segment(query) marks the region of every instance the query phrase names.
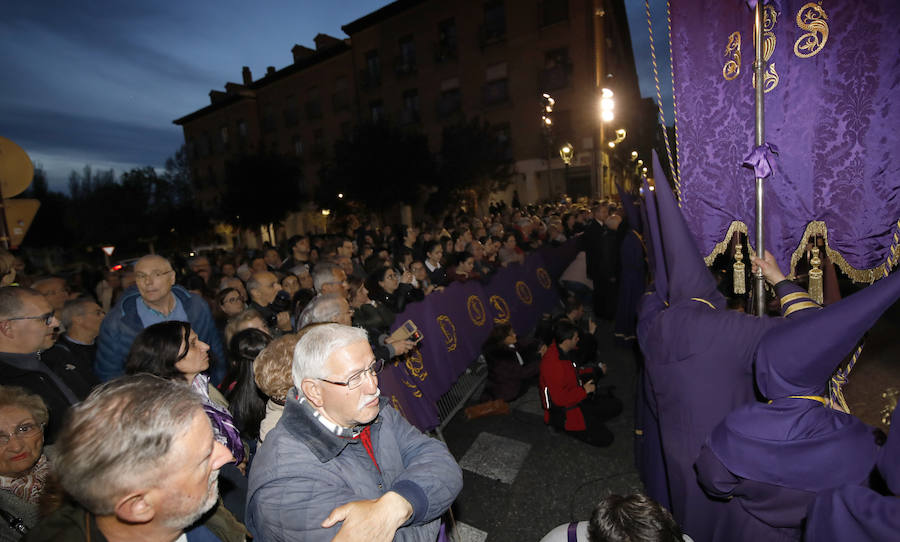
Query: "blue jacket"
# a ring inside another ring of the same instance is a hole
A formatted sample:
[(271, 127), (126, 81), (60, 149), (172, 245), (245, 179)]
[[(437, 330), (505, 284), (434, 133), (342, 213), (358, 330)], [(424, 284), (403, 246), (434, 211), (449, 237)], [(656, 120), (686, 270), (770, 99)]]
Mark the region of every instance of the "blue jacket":
[(327, 529), (320, 526), (333, 509), (349, 502), (378, 498), (390, 490), (398, 493), (412, 504), (413, 514), (406, 524), (397, 530), (394, 540), (402, 542), (432, 542), (437, 539), (441, 514), (448, 509), (462, 488), (462, 472), (444, 443), (425, 435), (411, 425), (382, 396), (379, 415), (371, 425), (371, 438), (378, 469), (358, 439), (342, 438), (326, 430), (296, 398), (296, 389), (290, 392), (281, 418), (259, 449), (250, 468), (245, 523), (257, 542), (330, 541), (335, 537), (342, 523)]
[[(101, 382), (107, 381), (124, 374), (124, 365), (134, 339), (144, 328), (137, 311), (137, 301), (141, 295), (135, 286), (125, 291), (120, 299), (103, 320), (97, 341), (97, 351), (93, 370)], [(201, 340), (210, 345), (210, 373), (212, 384), (218, 384), (223, 378), (226, 371), (226, 359), (222, 342), (207, 304), (203, 299), (193, 295), (180, 286), (174, 285), (171, 291), (182, 304), (192, 328)]]

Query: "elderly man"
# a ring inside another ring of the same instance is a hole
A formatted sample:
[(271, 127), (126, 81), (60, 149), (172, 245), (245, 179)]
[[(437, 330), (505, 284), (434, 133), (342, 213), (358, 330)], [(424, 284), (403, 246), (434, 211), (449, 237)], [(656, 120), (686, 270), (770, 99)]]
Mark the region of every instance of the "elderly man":
[(288, 310), (290, 306), (290, 299), (285, 291), (279, 299), (278, 294), (283, 291), (276, 275), (269, 271), (262, 271), (253, 274), (247, 284), (247, 289), (251, 302), (248, 306), (261, 314), (269, 330), (269, 335), (278, 336), (293, 329)]
[(57, 341), (57, 345), (69, 351), (73, 360), (76, 369), (85, 381), (93, 384), (97, 383), (93, 368), (96, 351), (95, 340), (99, 333), (101, 324), (106, 313), (91, 297), (80, 297), (73, 300), (67, 301), (60, 313), (59, 318), (66, 331)]
[(211, 380), (215, 384), (221, 381), (226, 370), (223, 345), (207, 304), (201, 297), (190, 294), (186, 289), (175, 285), (175, 273), (169, 261), (157, 255), (147, 255), (137, 261), (134, 268), (137, 289), (131, 288), (125, 292), (103, 321), (98, 339), (94, 370), (101, 382), (123, 375), (125, 359), (137, 334), (148, 326), (165, 321), (182, 321), (189, 322), (201, 341), (209, 345), (211, 353), (217, 363), (211, 363)]
[(334, 263), (328, 262), (324, 262), (317, 265), (314, 269), (312, 275), (315, 289), (318, 294), (336, 293), (346, 297), (349, 289), (347, 281), (347, 276), (345, 272), (341, 267)]
[(48, 443), (52, 443), (62, 424), (63, 417), (68, 408), (87, 396), (90, 390), (90, 382), (86, 382), (76, 370), (70, 353), (58, 347), (54, 347), (54, 330), (59, 324), (49, 303), (44, 296), (32, 289), (23, 287), (2, 287), (0, 291), (0, 380), (3, 384), (22, 387), (40, 396), (46, 404), (50, 412), (50, 419), (45, 433)]
[(437, 538), (441, 514), (449, 508), (462, 486), (462, 472), (444, 444), (417, 431), (379, 393), (377, 375), (384, 363), (374, 358), (364, 330), (335, 324), (324, 324), (311, 328), (295, 346), (292, 373), (295, 388), (289, 393), (282, 418), (256, 456), (249, 478), (246, 522), (256, 541), (329, 541), (333, 538), (374, 541), (432, 541)]
[(332, 293), (330, 294), (323, 294), (316, 297), (306, 306), (300, 315), (297, 325), (298, 330), (303, 328), (311, 324), (329, 322), (351, 326), (353, 311), (348, 302), (342, 295)]
[(109, 382), (96, 390), (82, 403), (74, 407), (56, 447), (54, 465), (61, 487), (72, 497), (27, 536), (28, 541), (90, 540), (111, 542), (141, 540), (169, 541), (198, 539), (205, 540), (231, 540), (243, 529), (219, 506), (214, 515), (218, 521), (208, 520), (208, 528), (202, 525), (182, 539), (184, 532), (217, 503), (218, 470), (233, 459), (228, 449), (216, 441), (200, 397), (187, 386), (147, 375), (138, 375)]

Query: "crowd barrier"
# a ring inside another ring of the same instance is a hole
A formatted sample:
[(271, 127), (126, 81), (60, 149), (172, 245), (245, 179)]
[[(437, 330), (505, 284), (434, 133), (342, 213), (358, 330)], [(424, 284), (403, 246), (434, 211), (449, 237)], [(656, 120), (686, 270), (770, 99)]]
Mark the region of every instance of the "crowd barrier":
[(442, 417), (437, 402), (450, 390), (480, 353), (483, 344), (495, 324), (510, 323), (518, 335), (528, 334), (544, 312), (550, 312), (559, 299), (558, 278), (575, 256), (577, 249), (573, 239), (558, 247), (543, 247), (527, 256), (524, 263), (501, 268), (485, 282), (473, 281), (453, 283), (441, 292), (432, 293), (424, 301), (411, 304), (395, 319), (395, 328), (412, 319), (424, 337), (415, 349), (405, 356), (396, 358), (386, 365), (379, 379), (382, 395), (389, 397), (393, 405), (411, 423), (423, 431), (429, 431), (439, 426)]

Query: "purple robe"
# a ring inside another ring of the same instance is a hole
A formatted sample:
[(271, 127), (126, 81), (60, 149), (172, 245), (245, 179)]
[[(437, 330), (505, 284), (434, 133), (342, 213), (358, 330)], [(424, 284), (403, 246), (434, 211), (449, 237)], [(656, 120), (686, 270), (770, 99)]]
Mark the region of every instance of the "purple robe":
[(636, 317), (637, 306), (646, 287), (646, 264), (643, 241), (639, 233), (631, 229), (626, 235), (620, 248), (620, 259), (621, 277), (619, 287), (614, 332), (617, 340), (633, 341), (635, 337)]
[(841, 488), (820, 493), (809, 508), (809, 516), (805, 532), (805, 540), (819, 542), (865, 542), (869, 541), (878, 542), (896, 540), (900, 537), (900, 498), (881, 495), (867, 488), (859, 486), (845, 486)]
[(808, 508), (818, 492), (849, 485), (863, 486), (874, 468), (880, 449), (876, 442), (871, 428), (853, 416), (827, 408), (821, 403), (812, 399), (784, 397), (768, 403), (749, 404), (733, 412), (711, 434), (696, 463), (698, 478), (708, 493), (717, 497), (730, 498), (721, 517), (726, 532), (741, 532), (743, 538), (749, 540), (799, 540)]
[[(637, 381), (635, 404), (635, 440), (634, 445), (635, 463), (648, 496), (671, 511), (671, 503), (661, 440), (657, 407), (654, 394), (647, 375), (645, 358), (639, 366)], [(638, 305), (637, 338), (643, 354), (648, 348), (646, 344), (648, 328), (654, 317), (665, 308), (665, 304), (654, 291), (644, 293)]]
[(780, 320), (771, 318), (759, 318), (742, 313), (712, 308), (702, 301), (687, 300), (675, 303), (658, 314), (648, 328), (646, 368), (656, 400), (665, 461), (668, 477), (673, 515), (683, 530), (695, 540), (711, 540), (719, 536), (725, 540), (730, 533), (719, 530), (719, 519), (727, 503), (711, 500), (698, 485), (693, 466), (709, 433), (735, 408), (755, 400), (753, 384), (753, 355), (763, 334)]

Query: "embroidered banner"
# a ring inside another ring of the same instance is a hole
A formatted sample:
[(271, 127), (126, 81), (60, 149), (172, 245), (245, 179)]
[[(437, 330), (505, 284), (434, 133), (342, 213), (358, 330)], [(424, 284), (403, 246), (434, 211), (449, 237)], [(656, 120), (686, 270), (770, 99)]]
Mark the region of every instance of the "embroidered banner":
[(560, 247), (542, 249), (528, 256), (525, 262), (500, 269), (485, 284), (475, 281), (451, 284), (444, 291), (429, 295), (425, 301), (411, 304), (396, 317), (395, 328), (412, 319), (424, 337), (415, 351), (388, 364), (379, 377), (382, 394), (391, 398), (392, 403), (410, 422), (421, 430), (426, 431), (438, 426), (440, 421), (436, 403), (451, 387), (479, 355), (484, 342), (496, 323), (511, 323), (518, 334), (523, 335), (531, 331), (543, 312), (550, 312), (558, 300), (557, 278), (574, 257), (577, 249), (573, 240)]
[[(764, 51), (769, 67), (764, 78), (766, 142), (778, 147), (778, 156), (769, 156), (773, 174), (765, 181), (765, 244), (786, 271), (796, 262), (795, 251), (805, 247), (805, 232), (826, 235), (832, 259), (857, 281), (878, 279), (890, 252), (900, 213), (900, 91), (896, 44), (900, 41), (900, 3), (895, 0), (823, 0), (819, 2), (783, 0), (765, 4)], [(744, 0), (672, 0), (672, 42), (682, 209), (708, 263), (725, 247), (726, 236), (736, 229), (753, 231), (755, 220), (755, 187), (753, 170), (740, 165), (754, 149), (753, 14)]]

